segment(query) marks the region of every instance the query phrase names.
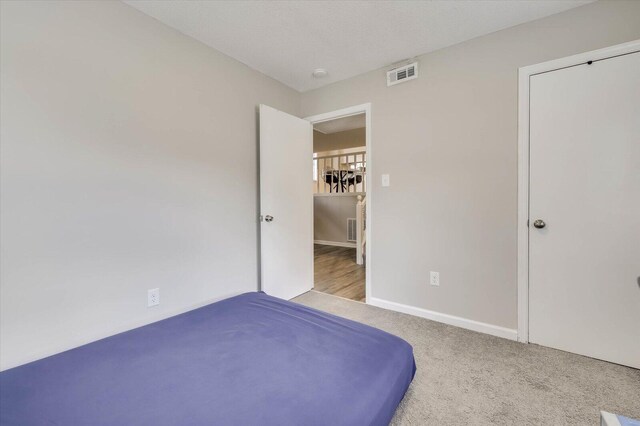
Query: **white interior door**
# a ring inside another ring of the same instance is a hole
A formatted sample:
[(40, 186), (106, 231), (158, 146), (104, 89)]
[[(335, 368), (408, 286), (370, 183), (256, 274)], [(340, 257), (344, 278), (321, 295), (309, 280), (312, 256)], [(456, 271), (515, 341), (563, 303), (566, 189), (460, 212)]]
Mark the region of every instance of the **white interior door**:
[(261, 225), (261, 289), (270, 295), (286, 299), (290, 299), (313, 288), (313, 197), (311, 183), (312, 176), (313, 132), (311, 123), (265, 105), (260, 105), (260, 204), (262, 220)]
[[(531, 342), (625, 365), (640, 368), (640, 52), (625, 55), (532, 76), (530, 80), (530, 172), (529, 337)], [(547, 225), (540, 228), (534, 227), (534, 220), (543, 220)]]

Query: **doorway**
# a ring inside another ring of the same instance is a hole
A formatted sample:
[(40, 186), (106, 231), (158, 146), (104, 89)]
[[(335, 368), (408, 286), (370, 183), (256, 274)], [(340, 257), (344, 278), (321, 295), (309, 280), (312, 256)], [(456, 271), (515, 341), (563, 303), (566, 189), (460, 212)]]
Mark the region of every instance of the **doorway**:
[(371, 246), (370, 233), (370, 191), (368, 186), (371, 167), (370, 154), (370, 108), (368, 104), (307, 118), (313, 126), (313, 178), (311, 191), (313, 195), (314, 235), (314, 290), (365, 303), (370, 296), (370, 275), (369, 271)]

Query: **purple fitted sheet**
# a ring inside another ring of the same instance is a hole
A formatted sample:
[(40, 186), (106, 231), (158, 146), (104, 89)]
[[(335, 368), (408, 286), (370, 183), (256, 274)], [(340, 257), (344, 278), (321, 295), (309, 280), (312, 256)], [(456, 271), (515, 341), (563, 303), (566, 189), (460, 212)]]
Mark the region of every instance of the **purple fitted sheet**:
[(261, 293), (247, 293), (0, 373), (0, 425), (384, 425), (388, 424), (414, 376), (415, 368), (412, 348), (406, 341), (377, 329)]

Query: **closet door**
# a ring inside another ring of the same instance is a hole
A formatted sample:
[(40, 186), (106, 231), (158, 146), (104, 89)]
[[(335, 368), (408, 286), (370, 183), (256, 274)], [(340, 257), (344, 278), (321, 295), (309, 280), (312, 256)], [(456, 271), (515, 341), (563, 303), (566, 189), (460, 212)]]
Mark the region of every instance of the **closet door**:
[(640, 52), (624, 55), (536, 75), (530, 77), (530, 119), (529, 336), (530, 342), (634, 367), (640, 368)]

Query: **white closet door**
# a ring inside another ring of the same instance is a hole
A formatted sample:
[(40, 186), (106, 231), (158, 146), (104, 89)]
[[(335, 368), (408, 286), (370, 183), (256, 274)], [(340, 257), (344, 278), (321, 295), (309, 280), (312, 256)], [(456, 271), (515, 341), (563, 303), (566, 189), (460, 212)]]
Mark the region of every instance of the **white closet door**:
[[(530, 218), (529, 338), (531, 342), (625, 365), (640, 368), (640, 52), (532, 76), (530, 80)], [(546, 222), (543, 228), (534, 227), (536, 219)]]
[(260, 105), (260, 202), (262, 219), (261, 226), (261, 289), (270, 295), (286, 299), (290, 299), (313, 288), (313, 196), (311, 187), (313, 144), (312, 126), (310, 122), (285, 113), (264, 105)]

